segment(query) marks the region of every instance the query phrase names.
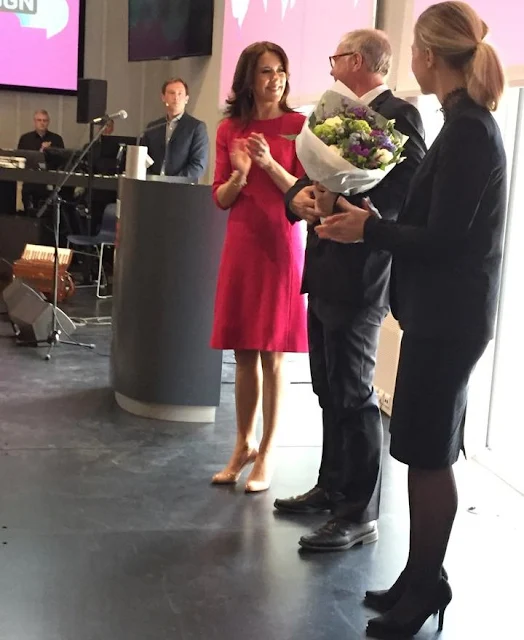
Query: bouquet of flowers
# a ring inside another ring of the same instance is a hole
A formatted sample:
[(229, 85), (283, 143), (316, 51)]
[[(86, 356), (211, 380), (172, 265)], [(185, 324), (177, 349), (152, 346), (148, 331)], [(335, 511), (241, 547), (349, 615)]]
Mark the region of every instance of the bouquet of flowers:
[(296, 138), (296, 153), (309, 178), (321, 184), (331, 191), (348, 195), (365, 192), (375, 186), (403, 159), (402, 152), (408, 138), (394, 129), (394, 120), (388, 120), (362, 103), (342, 83), (336, 83), (334, 88), (324, 93), (315, 110), (305, 122), (302, 130)]

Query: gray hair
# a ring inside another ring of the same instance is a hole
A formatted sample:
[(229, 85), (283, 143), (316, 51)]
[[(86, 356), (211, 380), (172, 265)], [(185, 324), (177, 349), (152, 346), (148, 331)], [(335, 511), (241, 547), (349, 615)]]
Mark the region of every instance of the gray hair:
[(34, 112), (34, 116), (38, 115), (40, 114), (50, 118), (48, 111), (44, 109), (39, 109)]
[(349, 51), (360, 53), (365, 64), (371, 73), (377, 73), (383, 76), (387, 76), (390, 70), (392, 58), (392, 48), (386, 33), (380, 30), (374, 29), (361, 29), (350, 32), (343, 36), (340, 44)]

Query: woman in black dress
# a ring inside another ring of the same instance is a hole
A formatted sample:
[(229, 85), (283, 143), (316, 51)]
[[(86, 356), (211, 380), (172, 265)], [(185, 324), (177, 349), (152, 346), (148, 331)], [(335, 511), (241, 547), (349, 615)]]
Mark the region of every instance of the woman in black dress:
[[(407, 565), (395, 584), (387, 591), (366, 593), (366, 604), (386, 613), (369, 621), (368, 634), (381, 639), (415, 634), (429, 616), (439, 611), (442, 626), (444, 610), (451, 600), (451, 590), (442, 566), (457, 508), (457, 491), (452, 467), (463, 448), (463, 432), (468, 383), (471, 372), (493, 335), (501, 271), (502, 247), (506, 201), (506, 161), (500, 132), (490, 112), (496, 109), (504, 87), (504, 74), (495, 50), (484, 41), (488, 28), (470, 6), (461, 2), (442, 2), (427, 9), (417, 21), (412, 52), (412, 69), (424, 94), (437, 94), (445, 115), (444, 127), (413, 178), (406, 201), (396, 223), (382, 220), (367, 201), (361, 210), (338, 198), (335, 211), (347, 212), (331, 216), (317, 230), (318, 236), (341, 242), (363, 241), (371, 246), (392, 251), (391, 309), (404, 330), (391, 423), (391, 454), (409, 466), (408, 485), (410, 512), (410, 549)], [(319, 207), (325, 210), (331, 197), (319, 188)]]

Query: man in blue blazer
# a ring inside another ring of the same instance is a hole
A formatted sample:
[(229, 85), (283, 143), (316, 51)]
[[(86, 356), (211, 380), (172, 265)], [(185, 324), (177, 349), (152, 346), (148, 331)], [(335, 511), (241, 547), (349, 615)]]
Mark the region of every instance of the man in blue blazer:
[(184, 80), (179, 78), (173, 78), (164, 82), (162, 89), (162, 100), (166, 109), (166, 116), (148, 124), (141, 143), (148, 148), (148, 153), (154, 162), (149, 170), (150, 174), (186, 177), (197, 180), (203, 175), (207, 167), (209, 151), (209, 140), (205, 123), (189, 115), (185, 111), (189, 98), (188, 86)]

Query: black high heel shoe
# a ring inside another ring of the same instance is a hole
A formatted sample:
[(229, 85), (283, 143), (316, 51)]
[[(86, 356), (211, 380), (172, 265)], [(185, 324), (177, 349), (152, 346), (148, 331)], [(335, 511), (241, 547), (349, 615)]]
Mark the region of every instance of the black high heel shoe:
[[(407, 575), (405, 569), (390, 589), (384, 590), (366, 591), (364, 602), (365, 606), (366, 606), (382, 613), (388, 611), (395, 606), (402, 596), (408, 585)], [(443, 566), (441, 576), (446, 580), (448, 580), (448, 574)]]
[(427, 598), (425, 605), (412, 615), (411, 619), (402, 621), (396, 619), (394, 609), (381, 616), (369, 620), (366, 633), (369, 636), (383, 640), (398, 640), (408, 638), (416, 635), (429, 617), (437, 612), (439, 616), (438, 623), (438, 628), (439, 632), (443, 630), (444, 617), (444, 613), (452, 598), (452, 592), (448, 581), (442, 578), (437, 584), (432, 596)]

